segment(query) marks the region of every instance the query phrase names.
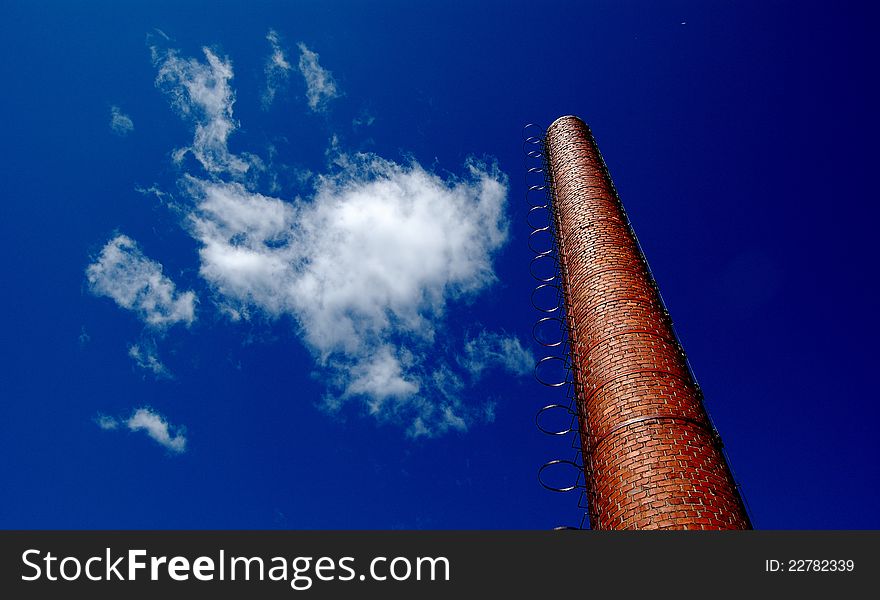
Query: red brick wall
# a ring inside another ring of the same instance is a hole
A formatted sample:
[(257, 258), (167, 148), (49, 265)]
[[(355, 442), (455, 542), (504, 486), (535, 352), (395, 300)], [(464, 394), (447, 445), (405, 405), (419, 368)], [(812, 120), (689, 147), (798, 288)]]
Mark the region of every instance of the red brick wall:
[(550, 180), (578, 406), (591, 526), (595, 529), (747, 529), (749, 523), (718, 442), (702, 404), (699, 388), (691, 377), (663, 306), (609, 179), (589, 128), (579, 118), (568, 116), (556, 120), (546, 132), (544, 149)]

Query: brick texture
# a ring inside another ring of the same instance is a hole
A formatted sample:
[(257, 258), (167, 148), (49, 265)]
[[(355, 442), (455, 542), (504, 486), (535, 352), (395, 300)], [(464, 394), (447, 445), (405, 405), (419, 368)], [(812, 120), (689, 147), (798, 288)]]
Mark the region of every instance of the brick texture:
[(544, 150), (554, 215), (572, 359), (591, 525), (595, 529), (749, 529), (749, 521), (702, 402), (700, 390), (693, 380), (653, 280), (647, 268), (588, 126), (575, 116), (558, 118), (546, 131)]

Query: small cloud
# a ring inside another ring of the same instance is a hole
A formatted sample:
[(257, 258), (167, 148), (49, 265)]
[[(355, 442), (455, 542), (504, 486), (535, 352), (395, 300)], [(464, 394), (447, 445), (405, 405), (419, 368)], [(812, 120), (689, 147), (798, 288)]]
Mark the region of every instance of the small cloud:
[(148, 187), (138, 186), (134, 186), (134, 191), (148, 198), (153, 199), (161, 205), (173, 212), (178, 214), (182, 209), (175, 202), (175, 198), (173, 194), (160, 188), (157, 184), (153, 184)]
[(172, 452), (181, 453), (185, 451), (186, 445), (186, 439), (184, 435), (184, 428), (171, 426), (164, 417), (149, 408), (138, 408), (124, 424), (132, 431), (143, 431), (152, 439)]
[(327, 101), (340, 96), (335, 80), (330, 71), (323, 68), (319, 63), (319, 55), (307, 47), (304, 43), (300, 42), (298, 46), (301, 54), (298, 65), (299, 69), (305, 80), (307, 88), (307, 99), (309, 107), (316, 112), (325, 110)]
[(364, 127), (369, 127), (375, 122), (376, 118), (373, 114), (366, 110), (362, 110), (352, 121), (353, 128), (358, 129)]
[(97, 426), (103, 430), (114, 430), (118, 428), (119, 424), (118, 420), (113, 417), (99, 413), (93, 419)]
[(171, 194), (160, 189), (157, 185), (154, 184), (149, 187), (135, 186), (134, 190), (139, 193), (146, 196), (153, 196), (160, 201), (164, 203), (170, 203), (167, 199), (171, 197)]
[(171, 378), (171, 373), (158, 357), (158, 353), (155, 344), (150, 341), (146, 341), (139, 344), (132, 344), (129, 348), (128, 356), (134, 360), (137, 366), (142, 369), (152, 373), (157, 378)]
[(231, 61), (222, 59), (209, 48), (202, 48), (207, 62), (200, 62), (195, 59), (182, 59), (174, 49), (162, 53), (152, 47), (154, 61), (158, 69), (156, 85), (170, 96), (173, 104), (182, 116), (195, 122), (194, 140), (190, 146), (176, 150), (172, 155), (176, 162), (181, 162), (187, 154), (191, 153), (205, 170), (213, 174), (228, 174), (240, 178), (253, 167), (260, 167), (259, 159), (250, 155), (237, 156), (228, 150), (228, 138), (239, 126), (232, 116), (235, 95), (230, 85), (233, 74)]
[(419, 382), (406, 379), (400, 357), (396, 355), (395, 349), (390, 346), (386, 345), (374, 349), (370, 356), (365, 358), (359, 363), (351, 366), (347, 372), (348, 383), (345, 389), (345, 396), (365, 396), (372, 399), (368, 404), (371, 413), (375, 414), (379, 413), (385, 401), (391, 398), (404, 399), (419, 392)]
[(281, 87), (287, 83), (291, 66), (287, 59), (281, 44), (279, 35), (274, 30), (270, 30), (267, 34), (266, 38), (269, 42), (271, 47), (271, 52), (269, 56), (266, 60), (264, 71), (266, 79), (266, 87), (263, 94), (262, 101), (262, 107), (265, 111), (270, 106)]
[(459, 361), (473, 376), (478, 377), (487, 369), (491, 367), (498, 367), (510, 373), (520, 375), (529, 373), (535, 367), (535, 359), (531, 351), (524, 347), (516, 337), (483, 331), (475, 338), (467, 341), (464, 348), (464, 355)]
[(179, 323), (191, 324), (195, 319), (196, 296), (193, 291), (178, 292), (173, 281), (164, 275), (162, 265), (144, 256), (134, 241), (121, 233), (107, 243), (94, 263), (87, 266), (86, 275), (93, 295), (111, 297), (120, 307), (133, 311), (149, 326), (160, 328)]
[(120, 136), (125, 136), (134, 130), (134, 124), (131, 118), (127, 115), (123, 113), (119, 107), (114, 105), (111, 109), (110, 127), (113, 132)]

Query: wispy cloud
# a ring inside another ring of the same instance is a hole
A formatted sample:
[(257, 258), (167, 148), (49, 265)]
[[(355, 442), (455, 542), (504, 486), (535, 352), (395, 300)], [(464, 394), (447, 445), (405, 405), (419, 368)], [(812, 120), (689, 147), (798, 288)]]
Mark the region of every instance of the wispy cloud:
[(262, 106), (264, 110), (268, 109), (281, 87), (287, 83), (289, 76), (292, 67), (288, 61), (281, 44), (279, 35), (274, 30), (270, 30), (267, 34), (266, 38), (271, 47), (271, 52), (269, 56), (266, 60), (264, 71), (266, 82), (266, 86), (262, 98)]
[(93, 420), (98, 427), (106, 431), (113, 431), (124, 425), (131, 431), (142, 431), (167, 449), (178, 454), (186, 450), (185, 427), (174, 427), (161, 415), (152, 409), (145, 407), (134, 411), (128, 419), (121, 419), (98, 413)]
[(233, 77), (232, 64), (207, 48), (202, 49), (207, 62), (200, 62), (195, 59), (181, 59), (175, 50), (161, 52), (153, 48), (154, 61), (159, 69), (155, 84), (171, 97), (172, 103), (183, 117), (195, 122), (193, 145), (175, 151), (174, 156), (179, 163), (187, 153), (192, 153), (205, 170), (212, 174), (227, 173), (241, 178), (255, 164), (252, 155), (238, 156), (228, 150), (228, 137), (237, 129), (237, 122), (233, 121), (232, 112), (235, 96), (229, 82)]
[(125, 136), (134, 130), (134, 124), (132, 119), (127, 114), (123, 113), (118, 106), (111, 106), (110, 129), (119, 136)]
[(135, 185), (134, 190), (142, 195), (155, 198), (160, 203), (173, 210), (175, 210), (174, 200), (172, 194), (161, 189), (155, 184), (148, 187), (136, 186)]
[(535, 365), (535, 359), (531, 351), (524, 347), (519, 340), (514, 336), (485, 331), (481, 331), (475, 338), (470, 339), (465, 343), (463, 356), (458, 362), (475, 376), (479, 376), (486, 370), (493, 367), (498, 367), (510, 373), (520, 375), (526, 374), (532, 371)]
[(307, 47), (304, 43), (300, 42), (298, 46), (300, 53), (298, 66), (307, 86), (307, 99), (309, 107), (314, 111), (318, 112), (324, 110), (328, 101), (339, 96), (337, 85), (331, 73), (319, 64), (319, 55)]
[(128, 419), (117, 419), (108, 415), (98, 414), (94, 419), (95, 423), (103, 430), (116, 430), (123, 424), (132, 432), (142, 431), (155, 441), (167, 449), (175, 453), (183, 453), (186, 448), (185, 428), (172, 426), (164, 417), (150, 408), (144, 407), (135, 410)]
[(95, 261), (86, 268), (86, 275), (93, 294), (112, 298), (120, 307), (133, 311), (150, 327), (163, 328), (178, 323), (190, 324), (194, 321), (196, 297), (193, 291), (178, 292), (173, 281), (164, 275), (161, 264), (146, 257), (131, 238), (120, 234), (107, 243)]
[(93, 420), (98, 427), (104, 430), (113, 430), (117, 429), (119, 425), (119, 421), (115, 418), (110, 416), (98, 413)]
[(153, 374), (156, 378), (163, 379), (171, 378), (171, 373), (159, 358), (157, 349), (154, 342), (147, 340), (140, 343), (130, 345), (128, 354), (138, 367)]
[(352, 123), (353, 128), (356, 129), (372, 126), (376, 120), (376, 117), (372, 113), (365, 109), (360, 111), (360, 112), (357, 116), (353, 118)]
[(186, 448), (185, 428), (170, 425), (164, 417), (149, 408), (138, 408), (126, 422), (126, 426), (132, 431), (143, 431), (151, 438), (164, 447), (173, 452), (178, 453), (184, 452)]

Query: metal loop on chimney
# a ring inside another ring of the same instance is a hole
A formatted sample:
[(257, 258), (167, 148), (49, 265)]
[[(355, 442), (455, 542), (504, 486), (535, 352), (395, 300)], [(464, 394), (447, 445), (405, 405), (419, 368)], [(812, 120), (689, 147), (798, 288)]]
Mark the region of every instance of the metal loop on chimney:
[[(562, 306), (559, 295), (557, 286), (550, 283), (543, 283), (534, 288), (531, 294), (531, 305), (537, 310), (543, 313), (551, 314), (560, 311)], [(539, 305), (535, 298), (536, 293), (538, 293), (543, 289), (552, 289), (557, 291), (555, 300), (556, 304), (552, 307), (546, 307)]]
[[(532, 258), (529, 269), (530, 273), (534, 279), (545, 284), (553, 281), (557, 279), (558, 275), (556, 267), (556, 260), (554, 256), (546, 254), (539, 254)], [(546, 277), (542, 277), (538, 274), (535, 273), (535, 268), (536, 264), (540, 266), (547, 262), (553, 262), (553, 274)]]
[(562, 379), (561, 381), (547, 381), (539, 375), (541, 366), (551, 364), (558, 361), (562, 364), (563, 369), (567, 370), (566, 358), (558, 356), (545, 356), (538, 361), (535, 367), (534, 372), (535, 379), (540, 383), (548, 387), (561, 387), (569, 383), (567, 377)]
[[(530, 207), (526, 217), (526, 222), (533, 230), (545, 227), (552, 227), (552, 214), (548, 204), (543, 204)], [(534, 214), (540, 211), (546, 211), (546, 220), (547, 226), (540, 223), (534, 223), (533, 220), (541, 217), (535, 217)]]
[[(542, 346), (548, 348), (557, 347), (563, 344), (565, 340), (565, 325), (563, 319), (556, 317), (542, 317), (536, 321), (533, 327), (532, 332), (533, 339)], [(548, 341), (537, 333), (547, 324), (552, 322), (558, 324), (559, 330), (560, 332), (558, 341)]]
[[(552, 199), (552, 186), (548, 176), (544, 142), (545, 129), (537, 124), (528, 124), (523, 129), (523, 144), (527, 211), (526, 222), (530, 230), (526, 243), (533, 255), (529, 268), (530, 275), (538, 282), (532, 291), (530, 298), (533, 308), (543, 314), (533, 325), (532, 338), (543, 348), (552, 349), (553, 353), (542, 357), (536, 362), (534, 373), (536, 381), (549, 388), (564, 388), (564, 401), (550, 403), (538, 410), (535, 416), (535, 425), (542, 433), (557, 438), (569, 436), (569, 447), (575, 450), (574, 460), (556, 459), (544, 464), (538, 471), (538, 478), (543, 488), (556, 492), (568, 492), (586, 486), (582, 462), (575, 404), (575, 390), (573, 368), (568, 340), (569, 332), (565, 316), (564, 295), (560, 286), (562, 266), (559, 260), (556, 239), (556, 217)], [(562, 469), (568, 466), (576, 470), (575, 484), (559, 486), (550, 485), (545, 478), (548, 468)], [(587, 516), (584, 512), (580, 519), (580, 527), (567, 526), (563, 529), (582, 529)]]
[[(555, 492), (564, 493), (572, 491), (582, 486), (580, 480), (582, 471), (580, 466), (574, 461), (562, 459), (557, 459), (546, 462), (542, 465), (538, 472), (538, 481), (544, 488)], [(560, 487), (552, 486), (545, 482), (543, 478), (544, 471), (557, 465), (567, 465), (573, 467), (578, 473), (574, 483), (568, 486)]]
[[(548, 435), (555, 436), (562, 436), (566, 435), (574, 430), (576, 422), (576, 414), (572, 411), (570, 407), (562, 404), (551, 404), (541, 408), (536, 414), (535, 419), (536, 427), (542, 432)], [(543, 426), (541, 422), (541, 415), (550, 410), (563, 410), (569, 415), (569, 424), (567, 428), (560, 430), (552, 430)]]

